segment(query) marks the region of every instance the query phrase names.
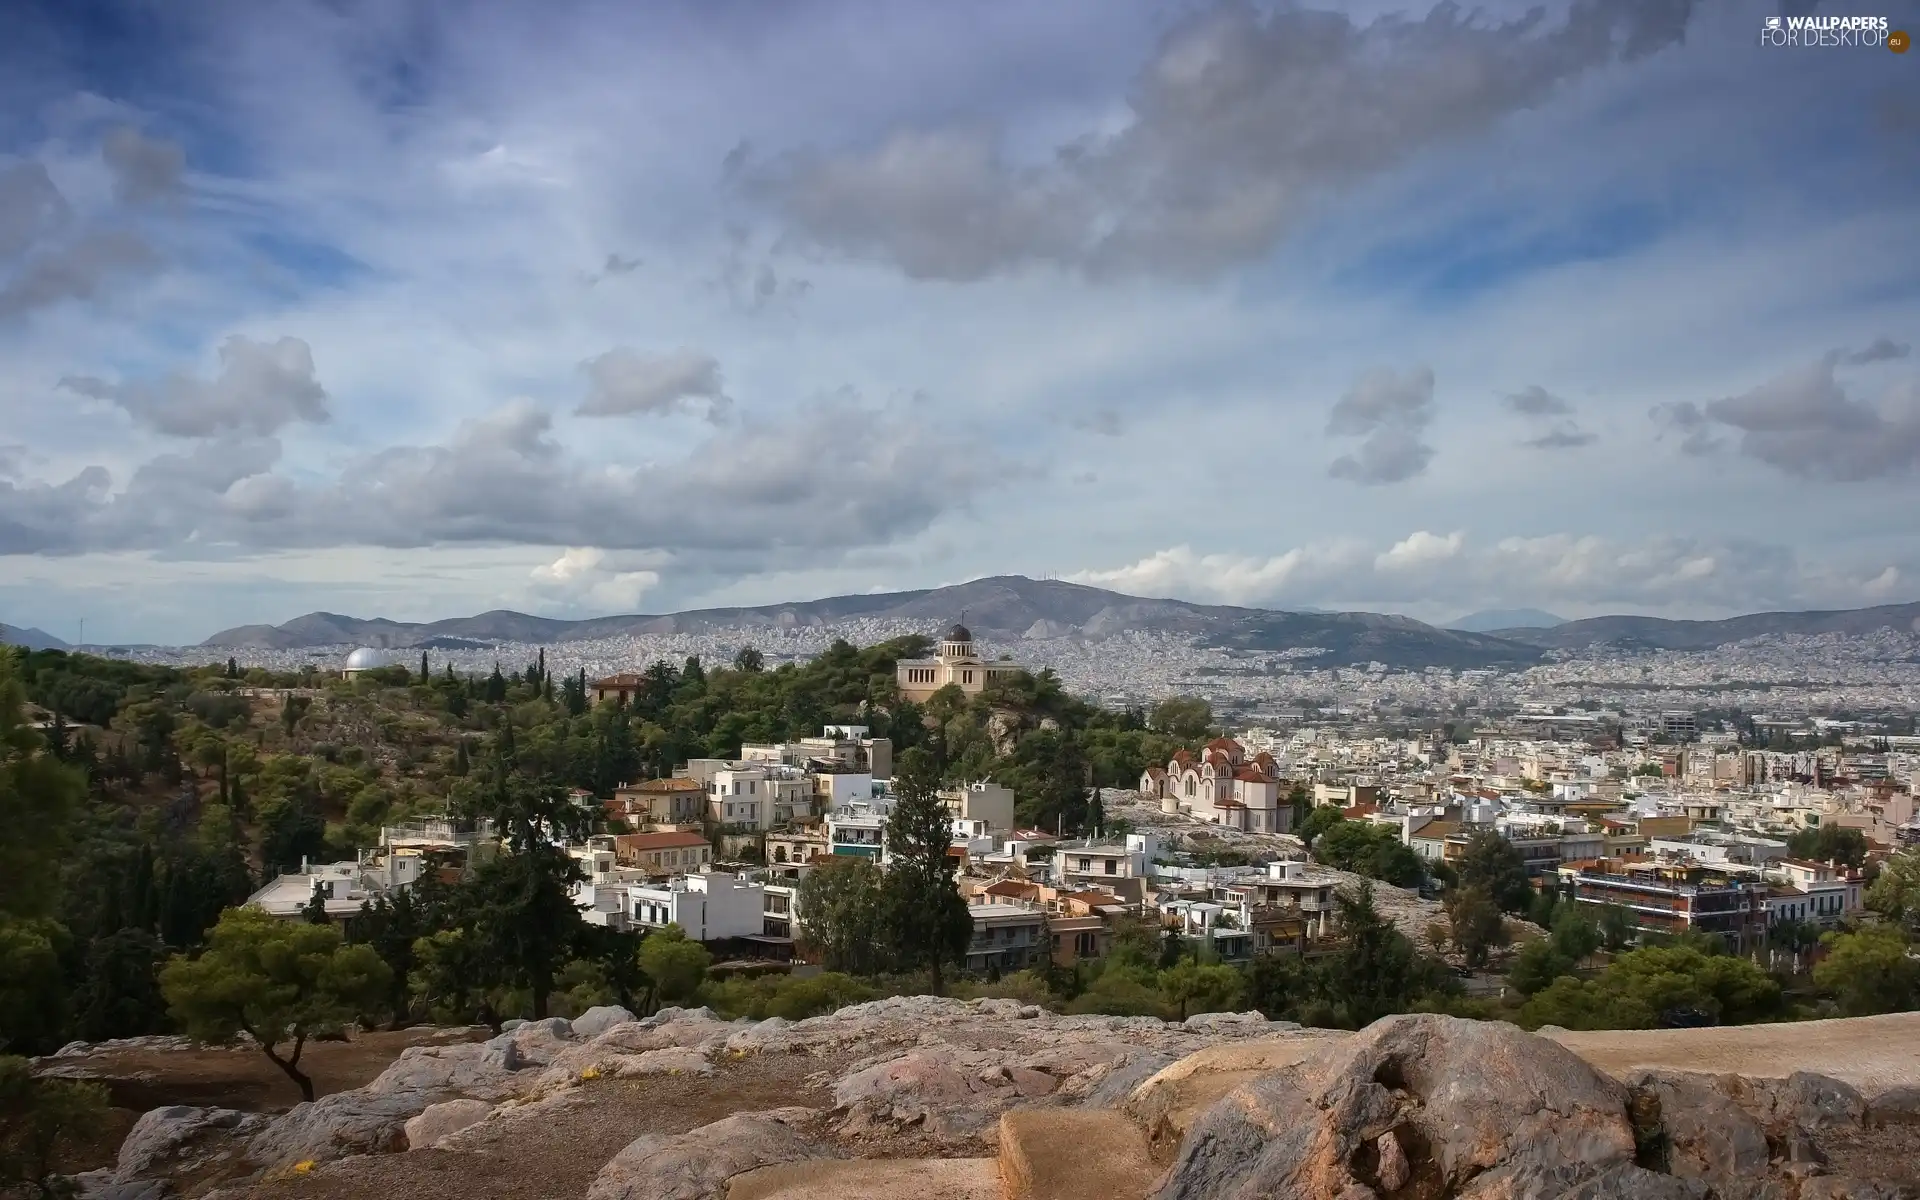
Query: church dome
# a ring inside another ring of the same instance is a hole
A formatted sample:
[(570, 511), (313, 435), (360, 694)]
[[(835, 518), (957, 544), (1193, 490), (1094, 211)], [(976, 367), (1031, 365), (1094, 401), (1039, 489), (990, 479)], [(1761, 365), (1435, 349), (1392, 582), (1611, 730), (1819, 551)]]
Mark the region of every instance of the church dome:
[(956, 623), (945, 635), (943, 640), (950, 642), (971, 642), (973, 638), (971, 632), (962, 624)]
[(354, 650), (348, 655), (345, 666), (345, 670), (370, 670), (388, 665), (388, 656), (383, 652), (373, 648), (363, 647)]

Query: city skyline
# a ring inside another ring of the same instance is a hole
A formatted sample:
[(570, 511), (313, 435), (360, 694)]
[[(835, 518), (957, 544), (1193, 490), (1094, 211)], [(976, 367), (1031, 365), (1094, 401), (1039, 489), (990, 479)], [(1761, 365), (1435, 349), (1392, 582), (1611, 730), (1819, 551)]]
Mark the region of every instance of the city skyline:
[(565, 617), (775, 603), (1023, 573), (1205, 603), (1403, 613), (1438, 624), (1487, 607), (1697, 617), (1920, 600), (1920, 380), (1912, 353), (1920, 300), (1906, 217), (1920, 174), (1911, 54), (1762, 45), (1768, 6), (1638, 1), (1521, 6), (1112, 6), (744, 5), (208, 5), (159, 20), (137, 5), (22, 7), (0, 77), (0, 621), (94, 641), (175, 643), (317, 610), (422, 621), (501, 608)]

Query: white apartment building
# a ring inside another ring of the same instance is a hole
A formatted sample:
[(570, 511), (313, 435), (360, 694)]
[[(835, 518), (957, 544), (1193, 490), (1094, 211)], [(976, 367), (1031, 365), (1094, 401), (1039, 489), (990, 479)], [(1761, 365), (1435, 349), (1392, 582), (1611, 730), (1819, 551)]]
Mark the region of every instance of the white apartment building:
[(677, 877), (664, 884), (636, 884), (627, 886), (628, 920), (633, 928), (657, 929), (676, 924), (692, 939), (704, 942), (762, 935), (764, 924), (764, 885), (719, 871)]

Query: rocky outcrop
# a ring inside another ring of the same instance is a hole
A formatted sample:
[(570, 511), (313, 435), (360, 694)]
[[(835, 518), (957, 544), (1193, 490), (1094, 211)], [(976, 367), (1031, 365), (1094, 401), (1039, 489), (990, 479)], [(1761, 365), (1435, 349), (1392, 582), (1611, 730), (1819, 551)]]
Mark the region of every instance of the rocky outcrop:
[(411, 1092), (378, 1093), (357, 1088), (302, 1103), (272, 1122), (247, 1142), (247, 1158), (270, 1173), (289, 1169), (302, 1162), (318, 1163), (352, 1155), (403, 1150), (407, 1148), (406, 1123), (431, 1104), (434, 1098)]
[(571, 1033), (574, 1038), (592, 1039), (616, 1025), (634, 1021), (634, 1014), (624, 1007), (613, 1005), (590, 1008), (571, 1021)]
[[(1639, 1168), (1625, 1089), (1562, 1047), (1507, 1025), (1421, 1015), (1388, 1018), (1284, 1071), (1268, 1074), (1227, 1094), (1190, 1129), (1157, 1196), (1164, 1200), (1290, 1195), (1359, 1198), (1416, 1185), (1426, 1194), (1490, 1200), (1577, 1194), (1586, 1198), (1687, 1196), (1683, 1183)], [(1389, 1134), (1399, 1152), (1380, 1150)]]
[(809, 1159), (835, 1158), (836, 1153), (801, 1131), (815, 1114), (810, 1109), (792, 1108), (729, 1117), (676, 1136), (647, 1135), (632, 1142), (602, 1169), (588, 1192), (587, 1200), (705, 1200), (726, 1195), (728, 1179), (757, 1169)]
[(235, 1157), (235, 1142), (256, 1133), (272, 1118), (228, 1109), (181, 1106), (167, 1106), (144, 1113), (121, 1143), (111, 1180), (122, 1185), (166, 1175), (192, 1174), (213, 1168)]
[(435, 1148), (446, 1138), (483, 1120), (493, 1111), (494, 1106), (486, 1101), (470, 1099), (458, 1099), (433, 1104), (405, 1122), (403, 1129), (408, 1149), (413, 1150)]

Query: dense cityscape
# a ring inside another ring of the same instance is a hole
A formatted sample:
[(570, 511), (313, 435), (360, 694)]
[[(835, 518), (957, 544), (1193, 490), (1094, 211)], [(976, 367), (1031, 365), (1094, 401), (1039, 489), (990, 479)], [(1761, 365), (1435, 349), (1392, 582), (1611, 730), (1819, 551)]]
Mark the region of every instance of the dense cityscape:
[[(985, 655), (1055, 672), (1070, 691), (1108, 706), (1151, 705), (1174, 695), (1201, 695), (1224, 715), (1263, 724), (1297, 723), (1310, 713), (1352, 723), (1418, 728), (1424, 720), (1578, 706), (1649, 715), (1669, 709), (1740, 712), (1754, 719), (1790, 721), (1807, 730), (1814, 718), (1866, 721), (1894, 732), (1910, 732), (1913, 713), (1920, 712), (1920, 635), (1887, 629), (1864, 635), (1772, 635), (1701, 651), (1587, 649), (1549, 652), (1549, 661), (1520, 670), (1428, 668), (1417, 673), (1373, 667), (1316, 667), (1314, 646), (1268, 654), (1203, 647), (1191, 636), (1137, 631), (1098, 639), (1070, 637), (982, 643)], [(822, 627), (568, 641), (548, 645), (508, 644), (427, 648), (432, 662), (472, 676), (544, 655), (556, 673), (601, 676), (695, 656), (708, 663), (729, 663), (743, 646), (755, 647), (770, 665), (804, 662), (840, 639), (860, 646), (926, 632), (925, 625), (858, 620)], [(285, 672), (339, 669), (353, 645), (279, 650), (184, 647), (103, 651), (133, 661), (186, 666), (224, 663), (230, 655), (243, 667)], [(387, 651), (395, 662), (417, 660), (418, 650)]]

